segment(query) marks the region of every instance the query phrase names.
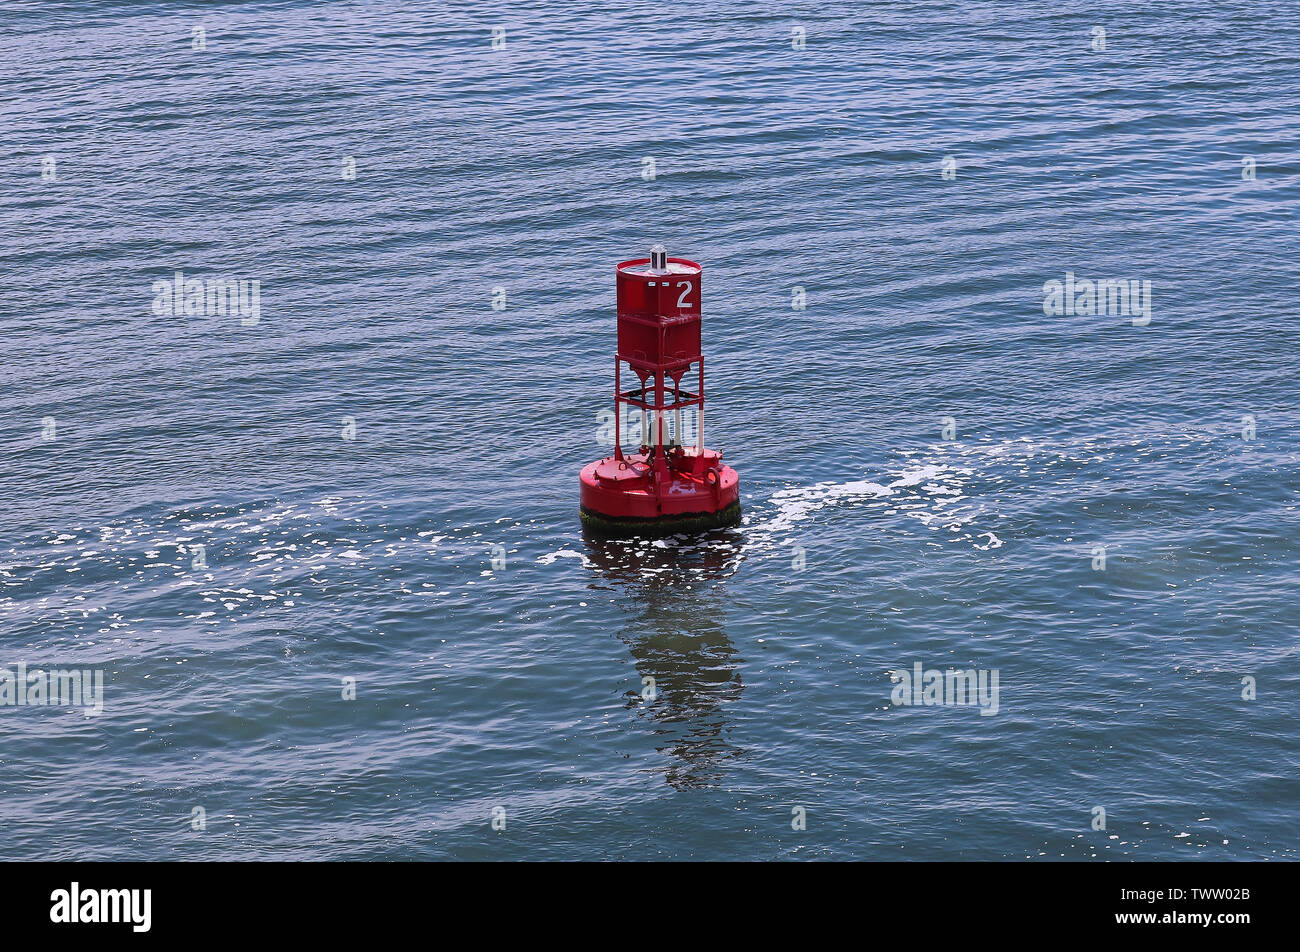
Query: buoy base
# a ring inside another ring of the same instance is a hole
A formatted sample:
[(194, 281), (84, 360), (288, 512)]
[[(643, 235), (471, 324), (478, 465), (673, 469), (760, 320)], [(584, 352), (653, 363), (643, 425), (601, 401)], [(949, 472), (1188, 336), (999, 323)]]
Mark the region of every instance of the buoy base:
[(606, 458), (586, 465), (580, 475), (580, 510), (585, 527), (607, 534), (668, 534), (699, 531), (738, 524), (740, 517), (738, 473), (721, 462), (721, 453), (705, 449), (689, 451), (677, 446), (661, 454), (659, 450)]
[(650, 518), (608, 516), (580, 507), (580, 516), (584, 528), (595, 534), (610, 536), (695, 534), (718, 528), (732, 527), (740, 524), (742, 515), (739, 500), (719, 511), (673, 515)]

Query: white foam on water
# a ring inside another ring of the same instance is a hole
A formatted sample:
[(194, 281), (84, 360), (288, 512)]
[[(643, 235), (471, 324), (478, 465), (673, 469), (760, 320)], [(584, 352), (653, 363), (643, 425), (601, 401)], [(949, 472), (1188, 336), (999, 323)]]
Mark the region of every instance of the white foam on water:
[(558, 558), (576, 558), (580, 559), (584, 567), (593, 567), (593, 565), (587, 557), (581, 553), (570, 549), (560, 549), (554, 552), (545, 554), (541, 556), (536, 560), (538, 564), (547, 565), (553, 564)]
[(772, 539), (811, 517), (817, 512), (832, 505), (857, 502), (889, 496), (894, 492), (889, 486), (863, 480), (843, 483), (824, 482), (805, 487), (795, 487), (779, 491), (771, 496), (771, 503), (776, 506), (776, 514), (747, 526), (751, 544)]
[(758, 548), (790, 541), (783, 537), (797, 525), (811, 518), (824, 509), (835, 506), (877, 503), (890, 506), (890, 512), (904, 511), (927, 524), (937, 520), (949, 524), (966, 521), (946, 509), (964, 497), (963, 486), (973, 471), (967, 468), (933, 463), (904, 471), (888, 482), (880, 482), (864, 479), (840, 483), (822, 482), (803, 487), (791, 487), (774, 493), (770, 501), (776, 508), (776, 513), (746, 525), (747, 548)]
[(844, 482), (822, 482), (779, 490), (769, 500), (775, 511), (748, 518), (744, 524), (744, 551), (751, 554), (779, 546), (795, 545), (794, 529), (828, 509), (862, 505), (881, 511), (882, 516), (913, 518), (933, 532), (943, 532), (944, 543), (962, 542), (984, 552), (1005, 545), (991, 530), (974, 531), (972, 525), (987, 511), (982, 501), (968, 498), (967, 489), (978, 472), (973, 465), (964, 465), (973, 456), (987, 455), (988, 447), (948, 444), (931, 449), (932, 453), (958, 457), (960, 461), (909, 459), (910, 467), (881, 480), (861, 479)]

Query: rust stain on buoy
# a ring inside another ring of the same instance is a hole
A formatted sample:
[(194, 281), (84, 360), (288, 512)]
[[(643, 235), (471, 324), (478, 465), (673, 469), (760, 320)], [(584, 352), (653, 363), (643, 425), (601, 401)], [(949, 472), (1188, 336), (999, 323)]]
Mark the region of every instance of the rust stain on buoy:
[[(669, 533), (735, 525), (740, 521), (738, 474), (720, 461), (723, 454), (706, 448), (703, 442), (704, 364), (701, 348), (701, 266), (685, 258), (669, 258), (661, 245), (654, 246), (650, 257), (621, 262), (616, 269), (618, 339), (615, 357), (615, 455), (586, 465), (580, 473), (582, 521), (586, 527), (605, 533)], [(634, 410), (641, 414), (641, 444), (632, 452), (623, 451), (624, 422)], [(624, 391), (622, 387), (625, 366), (640, 385)], [(691, 445), (684, 442), (687, 435), (695, 437)]]

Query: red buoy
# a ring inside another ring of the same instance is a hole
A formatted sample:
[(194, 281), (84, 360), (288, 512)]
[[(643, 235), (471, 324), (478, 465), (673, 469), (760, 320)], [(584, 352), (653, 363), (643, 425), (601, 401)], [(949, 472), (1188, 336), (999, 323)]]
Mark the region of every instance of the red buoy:
[[(582, 522), (589, 528), (608, 533), (667, 533), (736, 525), (740, 520), (738, 474), (721, 462), (722, 453), (707, 449), (703, 443), (704, 367), (701, 346), (701, 266), (684, 258), (668, 258), (664, 247), (655, 245), (649, 258), (621, 262), (616, 269), (618, 339), (615, 360), (615, 455), (586, 465), (580, 473)], [(640, 417), (640, 445), (634, 451), (624, 452), (624, 430), (634, 414)], [(626, 367), (639, 386), (622, 389)]]

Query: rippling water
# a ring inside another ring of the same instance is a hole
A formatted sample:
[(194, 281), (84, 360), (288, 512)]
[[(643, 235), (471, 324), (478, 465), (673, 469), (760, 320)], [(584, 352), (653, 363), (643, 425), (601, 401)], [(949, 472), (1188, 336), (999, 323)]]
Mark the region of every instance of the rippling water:
[[(475, 858), (1296, 859), (1298, 778), (1296, 293), (1300, 30), (1293, 3), (919, 3), (691, 4), (225, 3), (178, 10), (173, 4), (7, 2), (0, 14), (5, 353), (0, 390), (0, 665), (103, 670), (103, 707), (0, 707), (0, 856), (62, 858)], [(612, 390), (613, 265), (657, 242), (703, 263), (710, 441), (740, 471), (745, 525), (698, 540), (584, 540), (577, 519), (577, 470), (601, 454), (597, 419)], [(890, 672), (915, 665), (998, 670), (999, 708), (894, 705)], [(153, 283), (184, 277), (259, 281), (259, 317), (158, 315)], [(1044, 284), (1077, 279), (1150, 281), (1150, 324), (1119, 314), (1046, 314)]]

